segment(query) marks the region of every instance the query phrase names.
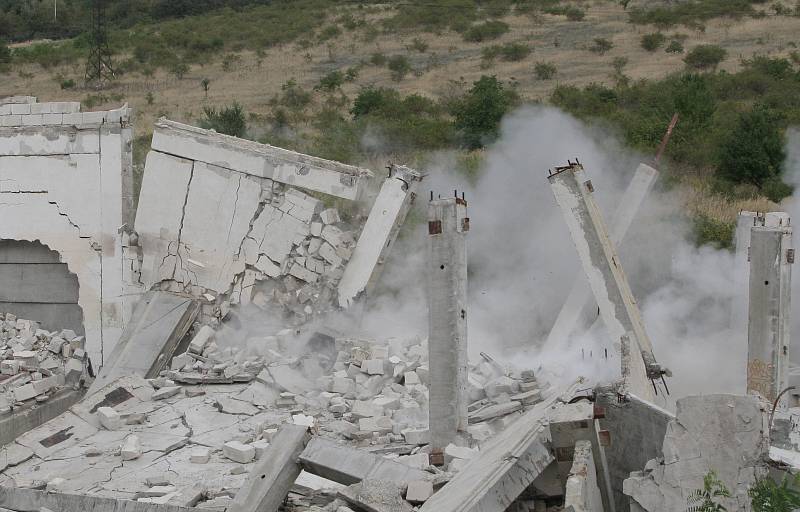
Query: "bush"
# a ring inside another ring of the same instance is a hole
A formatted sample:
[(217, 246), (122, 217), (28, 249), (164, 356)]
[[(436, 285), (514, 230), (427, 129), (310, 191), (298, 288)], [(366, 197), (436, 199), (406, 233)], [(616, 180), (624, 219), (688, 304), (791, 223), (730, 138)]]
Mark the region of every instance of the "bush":
[(689, 52), (683, 60), (690, 69), (701, 70), (715, 67), (724, 60), (727, 55), (726, 50), (716, 45), (698, 45)]
[(609, 50), (613, 48), (613, 43), (607, 39), (603, 38), (595, 38), (593, 45), (588, 49), (592, 52), (602, 55), (609, 51)]
[(306, 108), (311, 103), (312, 97), (311, 93), (301, 88), (293, 78), (281, 86), (281, 90), (282, 92), (278, 100), (278, 103), (294, 111), (300, 111)]
[(410, 49), (418, 52), (419, 53), (424, 53), (429, 49), (429, 44), (420, 38), (416, 37), (412, 40), (412, 44), (410, 45)]
[(738, 183), (749, 183), (760, 189), (769, 181), (779, 177), (785, 156), (782, 136), (776, 124), (775, 114), (763, 105), (756, 105), (750, 111), (741, 113), (735, 124), (721, 144), (718, 171), (718, 175), (722, 178)]
[(693, 228), (695, 245), (700, 246), (708, 244), (717, 249), (731, 249), (733, 246), (733, 241), (735, 229), (735, 223), (723, 221), (701, 214), (693, 219)]
[(76, 85), (76, 84), (74, 79), (65, 79), (60, 81), (60, 88), (63, 90), (73, 89)]
[(237, 137), (244, 137), (246, 129), (246, 117), (241, 104), (235, 103), (232, 105), (218, 110), (212, 107), (203, 107), (204, 118), (200, 120), (201, 127), (208, 129), (212, 129), (219, 133), (225, 134)]
[(669, 44), (665, 49), (665, 52), (670, 53), (683, 53), (684, 49), (683, 45), (680, 41), (676, 40), (672, 40)]
[(340, 70), (335, 70), (328, 73), (321, 78), (318, 84), (314, 89), (328, 92), (332, 92), (341, 87), (345, 80), (344, 74)]
[(791, 512), (800, 507), (800, 493), (789, 485), (796, 487), (800, 485), (800, 476), (796, 475), (790, 479), (785, 475), (779, 485), (770, 478), (766, 477), (758, 479), (754, 485), (748, 490), (748, 494), (752, 501), (751, 503), (753, 512)]
[(465, 41), (474, 42), (480, 42), (497, 39), (498, 38), (509, 31), (509, 25), (501, 21), (492, 20), (471, 26), (464, 32), (463, 37)]
[(383, 66), (387, 63), (387, 58), (383, 53), (377, 52), (371, 55), (370, 59), (370, 63), (376, 66)]
[(396, 81), (401, 81), (411, 70), (411, 66), (407, 58), (402, 55), (395, 55), (388, 59), (387, 66), (391, 73), (392, 79)]
[(650, 52), (654, 52), (656, 50), (664, 44), (666, 40), (666, 36), (658, 31), (654, 33), (643, 35), (641, 39), (641, 44), (642, 48)]
[(491, 61), (498, 57), (505, 61), (514, 62), (520, 61), (526, 58), (531, 53), (531, 49), (526, 45), (519, 43), (510, 43), (503, 45), (495, 45), (487, 47), (482, 50), (482, 58), (487, 61)]
[(584, 19), (585, 15), (585, 11), (575, 6), (556, 6), (545, 9), (545, 12), (549, 14), (560, 15), (564, 15), (568, 20), (573, 21), (580, 21)]
[(753, 0), (692, 0), (672, 5), (652, 8), (634, 8), (629, 11), (629, 20), (635, 24), (653, 24), (664, 28), (682, 24), (694, 28), (700, 28), (703, 22), (716, 17), (727, 17), (738, 18), (744, 15), (751, 15), (755, 13), (751, 4)]
[(4, 42), (0, 41), (0, 64), (6, 64), (11, 62), (12, 56), (10, 49)]
[(557, 69), (555, 65), (551, 63), (547, 62), (538, 62), (534, 68), (534, 72), (538, 80), (548, 80), (553, 78), (557, 74)]
[(190, 68), (185, 62), (178, 62), (171, 66), (170, 71), (174, 76), (180, 80), (187, 74)]
[(321, 42), (327, 41), (336, 37), (341, 34), (341, 30), (338, 25), (329, 25), (322, 30), (319, 34), (318, 39)]
[(454, 114), (454, 126), (459, 133), (463, 145), (470, 149), (477, 149), (497, 139), (502, 118), (518, 101), (518, 97), (515, 91), (507, 89), (495, 76), (483, 76), (474, 83), (472, 87), (456, 106)]

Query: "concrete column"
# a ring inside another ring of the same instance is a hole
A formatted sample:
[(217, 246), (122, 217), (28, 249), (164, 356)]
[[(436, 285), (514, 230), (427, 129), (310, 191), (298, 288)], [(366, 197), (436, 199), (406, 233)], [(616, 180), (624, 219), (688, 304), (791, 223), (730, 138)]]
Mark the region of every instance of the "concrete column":
[(389, 177), (385, 180), (371, 210), (355, 248), (338, 285), (338, 300), (340, 307), (347, 308), (363, 293), (369, 296), (378, 280), (386, 256), (390, 251), (399, 231), (416, 196), (416, 191), (422, 177), (418, 172), (403, 166), (391, 166)]
[[(588, 312), (596, 307), (590, 288), (586, 280), (580, 278), (575, 280), (568, 296), (558, 315), (545, 343), (544, 347), (554, 347), (565, 343), (572, 333), (584, 331), (588, 328), (587, 321), (589, 317)], [(612, 225), (610, 236), (613, 244), (620, 245), (638, 210), (658, 176), (657, 170), (641, 162), (619, 202)]]
[(466, 202), (460, 198), (451, 198), (431, 200), (428, 207), (428, 227), (429, 235), (427, 269), (429, 312), (429, 363), (430, 371), (429, 402), (429, 427), (431, 435), (431, 444), (434, 449), (442, 449), (455, 440), (457, 433), (465, 430), (468, 424), (467, 415), (467, 273), (466, 235), (469, 228)]
[[(633, 296), (599, 209), (593, 197), (593, 186), (579, 163), (557, 168), (548, 176), (557, 203), (561, 208), (590, 286), (599, 307), (601, 316), (613, 341), (622, 343), (622, 336), (627, 336), (632, 358), (641, 353), (645, 371), (633, 371), (629, 368), (622, 367), (623, 380), (627, 391), (647, 400), (654, 401), (654, 392), (648, 379), (660, 374), (660, 369), (654, 359), (652, 346), (644, 327), (638, 307)], [(623, 364), (631, 359), (622, 357)]]
[(788, 373), (790, 333), (791, 266), (794, 260), (794, 250), (792, 246), (792, 230), (788, 216), (782, 216), (771, 216), (771, 220), (756, 217), (756, 225), (751, 228), (749, 253), (750, 263), (749, 289), (750, 293), (749, 311), (748, 342), (747, 392), (757, 392), (772, 402), (788, 384)]

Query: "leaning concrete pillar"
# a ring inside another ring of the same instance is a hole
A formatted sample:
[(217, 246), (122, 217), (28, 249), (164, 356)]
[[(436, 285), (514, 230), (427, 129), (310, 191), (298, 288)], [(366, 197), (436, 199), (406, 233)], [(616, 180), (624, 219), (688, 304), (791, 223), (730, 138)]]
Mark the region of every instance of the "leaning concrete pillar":
[[(610, 238), (604, 221), (593, 196), (593, 186), (579, 163), (557, 168), (548, 177), (557, 203), (561, 208), (590, 286), (611, 339), (627, 347), (623, 352), (622, 363), (622, 376), (627, 391), (647, 400), (654, 401), (654, 392), (648, 380), (661, 376), (662, 371), (655, 360), (651, 343), (644, 328), (640, 313)], [(639, 356), (644, 364), (640, 365)]]
[(340, 307), (347, 308), (362, 294), (370, 295), (380, 275), (385, 257), (389, 253), (416, 195), (416, 190), (422, 177), (418, 172), (403, 166), (391, 166), (389, 176), (384, 182), (371, 210), (355, 248), (338, 285), (338, 300)]
[(756, 217), (756, 224), (751, 228), (749, 256), (750, 262), (748, 329), (747, 391), (758, 393), (772, 402), (788, 384), (788, 373), (790, 333), (791, 266), (794, 261), (794, 250), (792, 246), (792, 230), (788, 216), (772, 214), (761, 218)]
[(465, 431), (468, 423), (467, 418), (467, 269), (466, 236), (469, 226), (466, 203), (462, 198), (431, 199), (428, 208), (428, 227), (429, 235), (427, 269), (429, 312), (429, 362), (430, 372), (429, 403), (429, 428), (431, 435), (431, 444), (434, 449), (442, 449), (455, 440), (458, 431)]
[[(589, 286), (584, 279), (575, 279), (572, 288), (555, 321), (546, 341), (543, 347), (550, 348), (558, 346), (567, 341), (572, 333), (586, 330), (589, 326), (586, 321), (591, 316), (586, 314), (587, 310), (592, 310), (596, 307)], [(658, 176), (657, 170), (641, 162), (619, 202), (612, 225), (610, 236), (613, 244), (620, 245), (638, 210)]]

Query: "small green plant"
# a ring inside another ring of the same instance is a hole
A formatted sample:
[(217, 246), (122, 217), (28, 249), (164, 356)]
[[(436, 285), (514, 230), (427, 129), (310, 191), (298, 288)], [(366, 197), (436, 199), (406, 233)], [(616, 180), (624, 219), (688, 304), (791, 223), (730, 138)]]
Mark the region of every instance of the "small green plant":
[(290, 79), (281, 86), (281, 94), (278, 100), (279, 104), (288, 108), (293, 111), (298, 112), (303, 110), (311, 103), (312, 97), (311, 93), (303, 89), (294, 79)]
[(174, 76), (180, 80), (182, 80), (190, 68), (185, 62), (177, 62), (171, 66), (170, 71)]
[(722, 481), (717, 476), (715, 472), (712, 470), (703, 477), (703, 488), (694, 490), (687, 499), (688, 508), (686, 512), (726, 512), (728, 509), (718, 502), (722, 498), (730, 497), (730, 492)]
[(200, 120), (201, 127), (208, 129), (212, 129), (220, 133), (238, 137), (243, 137), (246, 130), (246, 117), (242, 106), (236, 102), (233, 105), (222, 108), (218, 110), (212, 107), (203, 107), (204, 118)]
[(201, 87), (203, 88), (205, 97), (207, 100), (208, 96), (208, 93), (210, 85), (210, 79), (206, 77), (201, 80)]
[(519, 43), (510, 43), (503, 45), (494, 45), (483, 48), (482, 53), (483, 60), (487, 63), (491, 63), (498, 57), (505, 61), (512, 62), (517, 62), (525, 59), (532, 52), (531, 48), (527, 45)]
[(396, 81), (401, 81), (412, 69), (410, 64), (408, 58), (402, 55), (396, 55), (389, 58), (386, 65), (391, 72), (392, 79)]
[(145, 97), (147, 105), (153, 105), (155, 100), (155, 99), (154, 95), (152, 91), (148, 91), (148, 92)]
[(673, 40), (665, 47), (665, 52), (670, 53), (684, 53), (684, 47), (682, 43), (678, 40)]
[(538, 80), (549, 80), (556, 76), (557, 70), (555, 64), (548, 62), (537, 62), (534, 68), (534, 72)]
[(382, 66), (386, 65), (387, 57), (382, 52), (376, 52), (371, 55), (370, 60), (370, 64), (377, 66)]
[(570, 21), (582, 21), (585, 17), (585, 11), (575, 6), (568, 5), (570, 6), (558, 6), (546, 8), (545, 11), (546, 13), (556, 15), (564, 15)]
[(641, 44), (642, 48), (650, 52), (653, 52), (659, 48), (664, 44), (666, 40), (666, 36), (660, 32), (654, 32), (656, 33), (647, 34), (643, 35), (641, 39)]
[(359, 67), (349, 67), (345, 72), (344, 79), (348, 82), (353, 82), (358, 78), (359, 72)]
[(75, 88), (76, 84), (75, 80), (73, 79), (65, 79), (60, 81), (60, 87), (62, 90), (66, 90)]
[(595, 38), (592, 46), (589, 47), (589, 51), (602, 55), (606, 53), (614, 47), (613, 43), (605, 38)]
[(508, 24), (504, 22), (496, 20), (492, 20), (474, 25), (468, 28), (463, 35), (464, 40), (470, 42), (481, 42), (496, 39), (508, 32), (510, 28)]
[(715, 68), (726, 58), (727, 54), (726, 50), (716, 45), (698, 45), (689, 52), (684, 58), (684, 62), (688, 68), (696, 70), (702, 70), (710, 68)]
[(800, 494), (797, 490), (790, 488), (790, 483), (796, 487), (800, 486), (800, 473), (791, 478), (784, 476), (780, 484), (768, 477), (758, 479), (754, 485), (747, 491), (752, 501), (751, 502), (753, 512), (791, 512), (800, 508)]
[(12, 54), (10, 49), (4, 41), (0, 41), (0, 64), (7, 64), (11, 62), (12, 58)]
[(425, 41), (418, 37), (415, 37), (412, 41), (411, 46), (410, 44), (409, 49), (415, 51), (419, 53), (424, 53), (429, 49), (429, 44)]
[(332, 92), (340, 88), (343, 84), (345, 80), (344, 74), (340, 70), (335, 70), (328, 73), (321, 78), (318, 84), (314, 89), (319, 91)]
[(318, 39), (320, 42), (324, 42), (333, 39), (337, 37), (341, 34), (341, 30), (338, 25), (329, 25), (322, 30), (319, 34)]

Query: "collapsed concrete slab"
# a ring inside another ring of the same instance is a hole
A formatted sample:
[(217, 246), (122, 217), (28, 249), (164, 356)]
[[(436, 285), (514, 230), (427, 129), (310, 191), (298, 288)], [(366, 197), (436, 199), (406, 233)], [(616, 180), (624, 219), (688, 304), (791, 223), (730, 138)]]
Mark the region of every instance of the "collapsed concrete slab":
[(566, 484), (564, 510), (574, 512), (604, 512), (603, 501), (597, 479), (595, 464), (591, 443), (587, 441), (577, 441), (574, 449), (573, 462)]
[(689, 397), (678, 400), (676, 418), (670, 422), (663, 443), (663, 459), (654, 459), (648, 462), (643, 471), (633, 473), (624, 483), (624, 493), (632, 499), (632, 509), (652, 512), (668, 510), (684, 510), (691, 492), (703, 488), (703, 477), (713, 470), (731, 493), (731, 498), (720, 498), (719, 503), (731, 510), (749, 510), (750, 499), (747, 491), (753, 483), (768, 473), (769, 429), (768, 420), (770, 405), (758, 396), (707, 395)]
[[(2, 286), (0, 310), (15, 312), (27, 317), (36, 317), (36, 308), (50, 311), (74, 304), (82, 315), (73, 329), (86, 336), (86, 349), (96, 368), (101, 366), (105, 356), (113, 350), (139, 289), (133, 285), (132, 268), (136, 255), (122, 226), (131, 226), (133, 220), (131, 143), (132, 139), (131, 111), (126, 105), (116, 110), (97, 112), (80, 112), (80, 104), (71, 102), (41, 103), (26, 101), (9, 103), (0, 107), (0, 202), (3, 212), (0, 222), (0, 240), (13, 241), (1, 251), (18, 250), (22, 259), (12, 260), (13, 266), (0, 265), (0, 284), (4, 281), (3, 274), (37, 261), (29, 261), (33, 256), (29, 246), (20, 246), (23, 242), (40, 244), (57, 253), (59, 261), (49, 265), (65, 264), (69, 272), (77, 277), (77, 296), (54, 300), (53, 296), (28, 296), (37, 289)], [(64, 328), (60, 325), (45, 328)]]

